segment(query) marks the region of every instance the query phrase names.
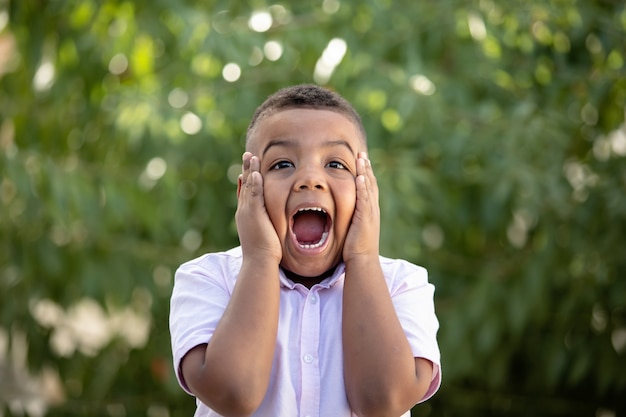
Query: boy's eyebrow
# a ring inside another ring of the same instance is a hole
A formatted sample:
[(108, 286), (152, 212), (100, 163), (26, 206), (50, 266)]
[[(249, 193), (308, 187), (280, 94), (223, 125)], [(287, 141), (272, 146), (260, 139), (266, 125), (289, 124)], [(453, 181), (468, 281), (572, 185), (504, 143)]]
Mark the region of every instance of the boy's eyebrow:
[[(264, 156), (267, 151), (273, 146), (294, 147), (299, 147), (298, 143), (294, 141), (281, 139), (271, 140), (265, 147), (261, 155)], [(322, 147), (327, 147), (344, 146), (349, 149), (352, 154), (356, 153), (355, 152), (347, 141), (343, 140), (333, 140), (322, 143)]]
[(261, 155), (264, 156), (267, 151), (272, 147), (274, 146), (293, 147), (297, 145), (293, 142), (288, 140), (271, 140), (265, 147)]

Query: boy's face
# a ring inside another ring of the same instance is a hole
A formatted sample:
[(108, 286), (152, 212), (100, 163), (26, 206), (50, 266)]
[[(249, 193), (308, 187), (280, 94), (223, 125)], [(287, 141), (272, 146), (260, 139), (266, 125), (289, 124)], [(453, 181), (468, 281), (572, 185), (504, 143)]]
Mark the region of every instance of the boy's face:
[(285, 269), (303, 277), (318, 277), (334, 267), (341, 260), (344, 243), (349, 229), (356, 202), (356, 161), (358, 152), (366, 150), (363, 138), (356, 125), (348, 118), (340, 113), (328, 110), (302, 109), (287, 109), (262, 119), (258, 125), (248, 144), (248, 150), (260, 158), (260, 172), (263, 178), (263, 190), (266, 209), (280, 240), (283, 252), (281, 266)]

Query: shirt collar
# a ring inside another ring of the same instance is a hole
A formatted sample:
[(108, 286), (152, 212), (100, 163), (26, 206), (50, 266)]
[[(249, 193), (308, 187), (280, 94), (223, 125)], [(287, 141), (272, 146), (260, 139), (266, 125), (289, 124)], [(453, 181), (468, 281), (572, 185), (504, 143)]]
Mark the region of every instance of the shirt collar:
[[(345, 264), (342, 262), (340, 262), (335, 269), (331, 276), (327, 277), (319, 283), (314, 285), (314, 287), (329, 288), (335, 285), (338, 281), (344, 277), (345, 268)], [(279, 269), (279, 275), (281, 286), (285, 287), (289, 289), (294, 289), (297, 284), (292, 281), (291, 279), (287, 278), (282, 268)]]

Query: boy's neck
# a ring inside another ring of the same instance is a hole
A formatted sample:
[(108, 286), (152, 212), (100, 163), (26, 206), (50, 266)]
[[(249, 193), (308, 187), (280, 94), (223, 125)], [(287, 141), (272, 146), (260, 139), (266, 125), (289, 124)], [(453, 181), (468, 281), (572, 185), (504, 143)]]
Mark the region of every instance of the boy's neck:
[(312, 277), (303, 276), (293, 273), (293, 272), (281, 267), (286, 277), (293, 281), (294, 283), (298, 283), (310, 289), (313, 286), (321, 282), (325, 279), (333, 275), (336, 269), (336, 266), (330, 269), (322, 274), (318, 276)]

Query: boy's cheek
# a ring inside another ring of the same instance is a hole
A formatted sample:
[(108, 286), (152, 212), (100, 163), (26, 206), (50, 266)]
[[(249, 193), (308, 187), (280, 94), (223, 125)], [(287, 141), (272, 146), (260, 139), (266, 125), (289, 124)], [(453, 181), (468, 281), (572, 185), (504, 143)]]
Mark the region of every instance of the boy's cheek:
[[(278, 234), (279, 233), (281, 232), (281, 225), (283, 230), (284, 229), (285, 229), (285, 233), (288, 227), (288, 223), (285, 221), (281, 219), (277, 219), (276, 220), (275, 215), (282, 216), (282, 212), (277, 213), (279, 214), (274, 214), (272, 210), (267, 208), (269, 207), (267, 206), (268, 202), (267, 197), (265, 197), (265, 202), (266, 208), (270, 222)], [(282, 245), (282, 238), (281, 240), (281, 247)]]

